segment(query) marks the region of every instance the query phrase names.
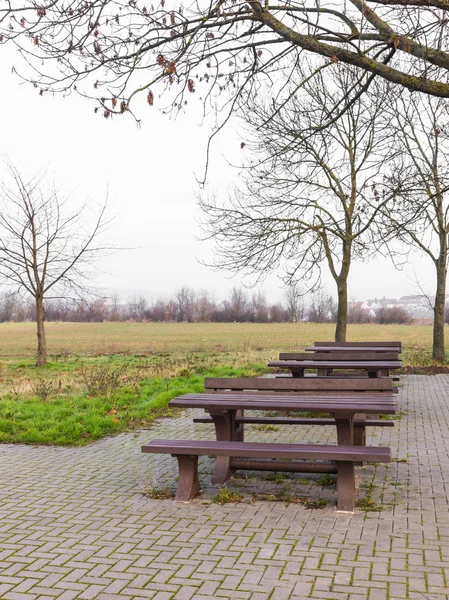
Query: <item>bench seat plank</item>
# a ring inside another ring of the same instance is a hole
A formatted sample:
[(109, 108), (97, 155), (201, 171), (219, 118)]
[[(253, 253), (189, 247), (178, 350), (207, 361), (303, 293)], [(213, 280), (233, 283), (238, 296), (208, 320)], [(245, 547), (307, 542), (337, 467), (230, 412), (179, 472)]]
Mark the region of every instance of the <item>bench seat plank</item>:
[[(258, 424), (287, 425), (311, 425), (334, 426), (336, 423), (335, 419), (329, 418), (299, 417), (236, 417), (235, 422), (238, 424)], [(377, 419), (354, 419), (354, 427), (378, 426), (385, 427), (393, 427), (395, 423), (391, 420)], [(206, 416), (204, 417), (197, 417), (192, 420), (195, 423), (213, 424), (213, 418)]]
[(146, 445), (141, 445), (142, 452), (181, 454), (187, 455), (192, 454), (202, 455), (211, 454), (218, 456), (287, 458), (296, 459), (346, 461), (344, 460), (357, 461), (361, 460), (371, 462), (391, 462), (391, 452), (389, 447), (363, 446), (355, 446), (306, 444), (245, 442), (206, 440), (170, 440), (156, 439), (151, 441)]

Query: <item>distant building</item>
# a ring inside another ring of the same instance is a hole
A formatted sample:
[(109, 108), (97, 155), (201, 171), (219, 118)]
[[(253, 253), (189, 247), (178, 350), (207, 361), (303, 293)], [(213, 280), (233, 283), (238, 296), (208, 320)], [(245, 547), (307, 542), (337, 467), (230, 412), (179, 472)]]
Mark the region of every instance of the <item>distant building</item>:
[(360, 303), (365, 309), (370, 311), (370, 316), (373, 312), (375, 316), (380, 308), (384, 307), (388, 308), (399, 307), (405, 309), (413, 319), (427, 319), (433, 317), (432, 305), (434, 300), (434, 297), (423, 295), (410, 295), (408, 296), (402, 296), (399, 300), (391, 298), (374, 298)]

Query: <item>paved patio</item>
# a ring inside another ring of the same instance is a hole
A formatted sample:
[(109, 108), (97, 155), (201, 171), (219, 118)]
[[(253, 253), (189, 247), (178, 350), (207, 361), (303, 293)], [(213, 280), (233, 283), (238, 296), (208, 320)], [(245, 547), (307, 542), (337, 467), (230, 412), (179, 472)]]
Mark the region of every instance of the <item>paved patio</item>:
[[(207, 485), (213, 465), (210, 458), (200, 459), (204, 491), (187, 506), (144, 497), (141, 486), (176, 488), (176, 462), (169, 456), (140, 454), (140, 444), (152, 438), (201, 436), (205, 439), (214, 437), (210, 425), (192, 425), (191, 414), (160, 421), (150, 431), (120, 435), (81, 449), (0, 445), (0, 598), (7, 600), (31, 599), (178, 600), (221, 598), (260, 600), (314, 599), (339, 600), (449, 599), (449, 375), (403, 377), (398, 401), (401, 414), (395, 428), (370, 429), (369, 444), (390, 445), (395, 461), (390, 465), (359, 468), (358, 499), (367, 496), (384, 507), (384, 511), (360, 512), (352, 516), (335, 513), (335, 488), (322, 486), (318, 476), (295, 476), (277, 481), (263, 473), (240, 474), (228, 486), (245, 496), (242, 503), (218, 505), (212, 501), (217, 489)], [(325, 509), (307, 509), (302, 504), (253, 500), (253, 492), (295, 494), (329, 501)], [(296, 427), (256, 428), (247, 428), (247, 439), (290, 441)], [(305, 440), (324, 443), (335, 438), (332, 427), (301, 428)]]

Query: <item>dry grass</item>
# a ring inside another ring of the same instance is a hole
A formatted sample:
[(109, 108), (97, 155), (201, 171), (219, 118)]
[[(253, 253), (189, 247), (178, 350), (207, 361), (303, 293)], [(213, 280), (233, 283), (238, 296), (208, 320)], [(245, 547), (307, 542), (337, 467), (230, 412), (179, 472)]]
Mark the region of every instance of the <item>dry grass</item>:
[[(290, 350), (299, 349), (316, 341), (333, 340), (334, 324), (297, 323), (293, 324), (209, 323), (47, 323), (47, 335), (49, 355), (65, 361), (72, 356), (107, 356), (121, 354), (127, 355), (164, 353), (219, 352), (236, 352), (267, 351), (270, 358), (274, 358), (280, 350)], [(354, 341), (361, 340), (402, 340), (406, 354), (431, 351), (432, 327), (423, 325), (349, 325), (348, 330), (348, 339)], [(36, 334), (34, 323), (0, 323), (0, 359), (31, 359), (35, 356)]]

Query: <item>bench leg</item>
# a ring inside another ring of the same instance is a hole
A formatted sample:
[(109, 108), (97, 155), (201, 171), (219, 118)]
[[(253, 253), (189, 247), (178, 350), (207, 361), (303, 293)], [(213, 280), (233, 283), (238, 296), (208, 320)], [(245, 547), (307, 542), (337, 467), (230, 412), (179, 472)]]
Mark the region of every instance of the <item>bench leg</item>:
[[(208, 410), (214, 422), (216, 433), (216, 437), (217, 441), (243, 441), (243, 430), (239, 431), (235, 429), (235, 423), (236, 411), (214, 409)], [(223, 484), (232, 476), (233, 472), (230, 465), (231, 459), (229, 456), (217, 456), (216, 459), (214, 472), (211, 479), (211, 484)]]
[(227, 456), (217, 456), (216, 459), (214, 472), (211, 478), (211, 484), (225, 484), (230, 478), (232, 476), (235, 469), (232, 469), (230, 465), (231, 463), (231, 457)]
[(175, 501), (180, 502), (188, 502), (200, 492), (200, 486), (198, 476), (198, 456), (178, 455), (173, 455), (178, 459), (179, 474), (178, 484)]
[(337, 464), (337, 491), (338, 495), (337, 502), (337, 511), (353, 512), (355, 507), (355, 483), (354, 464), (351, 462), (339, 462)]

